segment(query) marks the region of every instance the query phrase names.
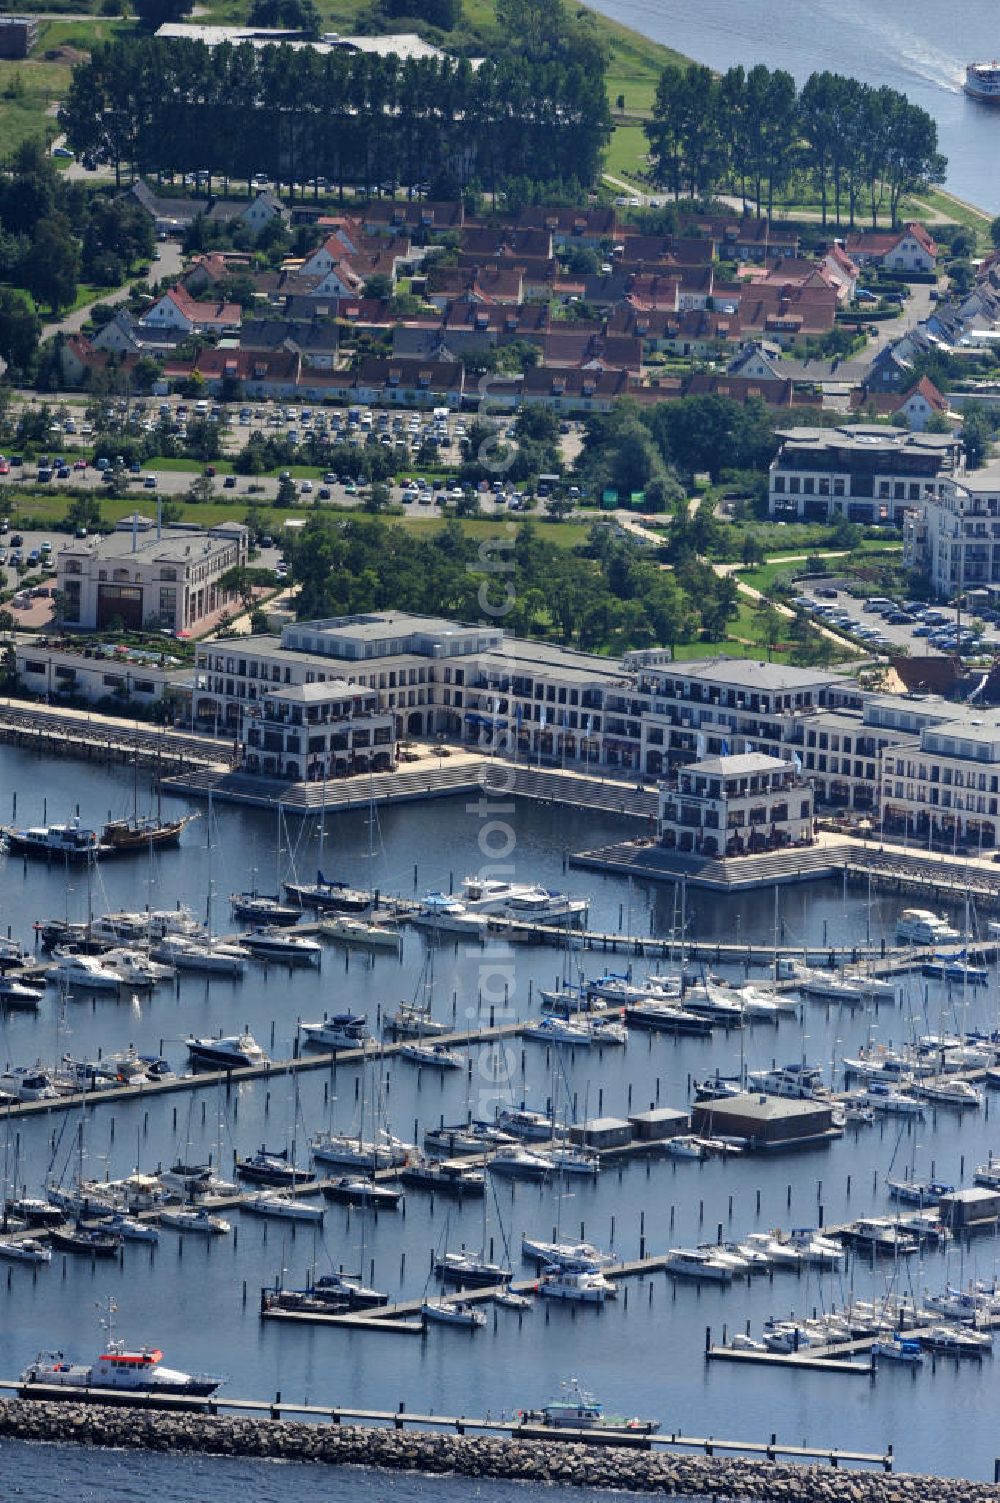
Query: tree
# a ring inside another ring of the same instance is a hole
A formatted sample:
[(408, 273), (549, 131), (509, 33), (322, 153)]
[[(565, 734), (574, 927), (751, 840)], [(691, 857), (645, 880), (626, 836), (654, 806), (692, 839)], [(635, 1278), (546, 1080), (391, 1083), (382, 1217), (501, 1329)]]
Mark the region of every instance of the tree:
[(203, 504), (212, 502), (215, 497), (215, 487), (213, 478), (204, 473), (196, 476), (192, 481), (187, 493), (187, 500), (193, 504)]
[(383, 15), (392, 19), (402, 16), (416, 18), (443, 31), (452, 31), (461, 19), (461, 7), (460, 0), (380, 0), (380, 8)]
[(80, 268), (80, 253), (69, 222), (64, 215), (57, 213), (42, 221), (35, 227), (31, 249), (24, 275), (24, 284), (36, 301), (47, 304), (55, 315), (75, 299)]
[(989, 233), (991, 241), (994, 247), (1000, 248), (1000, 216), (996, 216), (991, 222), (989, 229)]
[(964, 405), (962, 413), (962, 439), (965, 447), (966, 463), (969, 470), (981, 467), (988, 455), (992, 439), (992, 426), (987, 412), (983, 404), (977, 401), (970, 401)]
[(137, 17), (144, 30), (155, 33), (163, 24), (179, 22), (189, 13), (193, 5), (193, 0), (134, 0), (134, 6)]
[(69, 504), (66, 517), (67, 524), (75, 531), (85, 527), (89, 531), (98, 530), (102, 524), (102, 516), (99, 496), (93, 492), (84, 491), (75, 496)]
[(386, 273), (375, 273), (366, 280), (364, 284), (363, 292), (366, 299), (380, 300), (387, 300), (392, 297), (393, 287), (391, 278)]
[(294, 505), (296, 498), (295, 482), (287, 475), (282, 475), (279, 479), (275, 503), (277, 507), (286, 508)]
[(12, 373), (22, 377), (30, 366), (38, 347), (41, 329), (40, 320), (21, 294), (8, 288), (0, 288), (0, 355), (12, 369)]

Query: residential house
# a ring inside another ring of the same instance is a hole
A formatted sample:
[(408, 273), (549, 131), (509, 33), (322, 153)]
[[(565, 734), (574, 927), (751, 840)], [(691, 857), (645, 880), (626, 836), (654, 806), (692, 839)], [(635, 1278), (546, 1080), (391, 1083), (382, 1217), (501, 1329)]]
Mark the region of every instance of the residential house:
[(920, 223), (910, 222), (899, 229), (886, 231), (865, 231), (850, 235), (844, 240), (844, 251), (860, 267), (870, 266), (897, 273), (917, 272), (928, 273), (936, 271), (938, 247), (927, 230)]
[(925, 429), (928, 419), (935, 414), (946, 416), (950, 410), (947, 400), (928, 377), (923, 376), (905, 392), (874, 393), (863, 388), (854, 394), (852, 405), (855, 409), (873, 413), (878, 416), (894, 418), (901, 415), (910, 431), (921, 432)]
[(318, 317), (307, 320), (266, 318), (249, 320), (243, 324), (240, 333), (240, 348), (244, 350), (265, 351), (281, 349), (298, 352), (304, 365), (312, 369), (332, 369), (336, 361), (339, 344), (339, 331), (336, 322), (328, 318)]
[(183, 334), (220, 334), (233, 332), (239, 328), (243, 312), (238, 304), (196, 301), (184, 288), (179, 285), (170, 289), (154, 302), (139, 322), (151, 328), (164, 327), (180, 330)]
[(355, 400), (367, 404), (419, 406), (447, 406), (458, 409), (461, 405), (464, 388), (464, 368), (457, 362), (386, 359), (372, 356), (363, 358), (355, 376)]

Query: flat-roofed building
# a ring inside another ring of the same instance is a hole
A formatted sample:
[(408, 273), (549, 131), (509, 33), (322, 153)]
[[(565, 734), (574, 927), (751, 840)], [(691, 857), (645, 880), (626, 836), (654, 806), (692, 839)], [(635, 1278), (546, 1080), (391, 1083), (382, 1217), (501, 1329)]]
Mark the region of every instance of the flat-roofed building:
[(881, 772), (881, 817), (884, 830), (896, 838), (901, 834), (919, 844), (995, 848), (1000, 830), (1000, 711), (966, 709), (940, 701), (933, 706), (939, 718), (922, 726), (917, 739), (883, 753)]
[(859, 424), (833, 428), (798, 428), (777, 433), (781, 447), (769, 470), (769, 509), (772, 517), (830, 521), (839, 515), (859, 524), (900, 524), (906, 510), (938, 494), (944, 481), (960, 472), (963, 452), (961, 441), (952, 434), (911, 433), (889, 427)]
[(721, 1136), (744, 1139), (751, 1150), (774, 1151), (798, 1148), (828, 1141), (842, 1135), (843, 1129), (834, 1126), (832, 1108), (829, 1103), (811, 1100), (796, 1100), (763, 1094), (746, 1093), (696, 1104), (692, 1113), (692, 1130), (695, 1134), (717, 1137)]
[(935, 595), (948, 600), (960, 591), (1000, 584), (1000, 462), (994, 461), (976, 470), (965, 470), (951, 482), (940, 484), (935, 494), (922, 497), (919, 504), (907, 512), (904, 521), (904, 562), (908, 568), (925, 576)]
[(797, 772), (794, 763), (758, 752), (699, 760), (680, 770), (674, 783), (660, 786), (659, 838), (664, 848), (713, 856), (739, 855), (811, 843), (813, 836), (813, 791)]
[(241, 721), (242, 766), (248, 771), (294, 780), (318, 781), (356, 773), (392, 771), (396, 762), (394, 715), (380, 711), (378, 692), (338, 679), (264, 689), (261, 698), (243, 705)]
[(171, 528), (142, 530), (137, 522), (130, 530), (69, 542), (57, 555), (57, 581), (63, 600), (61, 616), (66, 625), (86, 630), (101, 630), (118, 623), (122, 628), (135, 629), (151, 626), (192, 634), (212, 626), (224, 610), (237, 601), (237, 594), (223, 586), (222, 579), (229, 571), (247, 564), (249, 531), (241, 524), (227, 523), (206, 531)]

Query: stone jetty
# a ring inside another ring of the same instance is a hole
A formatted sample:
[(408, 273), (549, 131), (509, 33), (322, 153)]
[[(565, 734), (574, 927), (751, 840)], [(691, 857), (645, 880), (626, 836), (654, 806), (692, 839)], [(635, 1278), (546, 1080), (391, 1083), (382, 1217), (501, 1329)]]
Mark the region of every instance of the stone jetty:
[(621, 1490), (678, 1496), (746, 1500), (774, 1500), (778, 1503), (1000, 1503), (1000, 1487), (983, 1483), (934, 1477), (708, 1457), (562, 1443), (424, 1433), (244, 1417), (161, 1413), (96, 1405), (12, 1400), (0, 1403), (0, 1437), (29, 1440), (346, 1465)]

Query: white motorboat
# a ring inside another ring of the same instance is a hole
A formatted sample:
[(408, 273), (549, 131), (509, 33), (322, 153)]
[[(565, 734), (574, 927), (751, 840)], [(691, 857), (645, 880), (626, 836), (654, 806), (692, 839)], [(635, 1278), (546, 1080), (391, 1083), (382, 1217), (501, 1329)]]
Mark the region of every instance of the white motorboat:
[(767, 1259), (770, 1265), (777, 1270), (781, 1269), (790, 1270), (800, 1268), (804, 1261), (799, 1250), (781, 1232), (755, 1232), (747, 1234), (743, 1240), (750, 1249), (760, 1251)]
[(45, 993), (40, 987), (29, 985), (5, 974), (0, 974), (0, 1009), (36, 1011)]
[(219, 1216), (211, 1213), (204, 1208), (167, 1207), (160, 1212), (161, 1225), (169, 1227), (182, 1233), (212, 1236), (228, 1234), (232, 1229), (231, 1223)]
[(734, 1269), (731, 1263), (722, 1259), (716, 1255), (715, 1250), (672, 1248), (668, 1252), (665, 1264), (666, 1271), (675, 1276), (717, 1282), (730, 1282), (734, 1276)]
[(664, 1140), (662, 1147), (665, 1154), (674, 1158), (685, 1158), (703, 1160), (708, 1157), (709, 1152), (704, 1140), (693, 1134), (680, 1134)]
[(916, 1094), (935, 1105), (943, 1105), (961, 1109), (977, 1109), (983, 1106), (983, 1093), (970, 1083), (960, 1078), (950, 1079), (941, 1078), (919, 1081), (915, 1087)]
[(764, 1325), (763, 1340), (765, 1347), (769, 1352), (787, 1355), (795, 1354), (801, 1349), (813, 1344), (813, 1335), (803, 1323), (792, 1321), (775, 1321), (771, 1319)]
[(913, 908), (902, 910), (897, 919), (896, 928), (896, 941), (900, 944), (932, 945), (958, 941), (961, 937), (958, 930), (950, 926), (945, 919), (932, 911)]
[(434, 1272), (443, 1282), (469, 1286), (494, 1286), (506, 1284), (513, 1276), (511, 1269), (490, 1261), (484, 1254), (478, 1257), (463, 1247), (459, 1252), (448, 1251), (434, 1256)]
[(747, 1088), (766, 1094), (799, 1100), (816, 1099), (828, 1094), (819, 1067), (808, 1065), (803, 1061), (773, 1067), (769, 1070), (749, 1071), (747, 1075)]
[(235, 1070), (265, 1065), (268, 1057), (250, 1033), (246, 1031), (241, 1035), (206, 1037), (189, 1036), (186, 1041), (192, 1066), (212, 1069)]
[(0, 1237), (0, 1257), (8, 1261), (17, 1261), (35, 1265), (49, 1263), (52, 1259), (52, 1249), (34, 1237), (19, 1238), (13, 1237)]
[(346, 915), (330, 915), (321, 919), (319, 925), (320, 932), (324, 937), (349, 946), (378, 949), (399, 950), (402, 942), (400, 931), (383, 923), (368, 921)]
[(111, 991), (116, 992), (125, 984), (117, 971), (106, 965), (99, 957), (56, 950), (53, 965), (46, 974), (46, 979), (56, 985), (74, 990)]
[(488, 1157), (486, 1166), (492, 1174), (515, 1178), (538, 1180), (546, 1179), (553, 1172), (553, 1164), (548, 1156), (532, 1152), (520, 1144), (499, 1149)]
[(105, 952), (100, 958), (102, 964), (117, 973), (122, 983), (136, 989), (148, 989), (173, 978), (175, 974), (173, 966), (153, 959), (137, 951), (125, 948), (117, 948)]
[(551, 1267), (558, 1267), (568, 1271), (591, 1270), (609, 1266), (615, 1262), (612, 1255), (601, 1251), (594, 1245), (586, 1241), (572, 1242), (549, 1241), (531, 1238), (522, 1234), (522, 1256), (528, 1261)]
[(875, 1111), (886, 1114), (922, 1117), (924, 1113), (923, 1103), (916, 1097), (896, 1087), (877, 1081), (870, 1081), (863, 1092), (859, 1093), (861, 1100)]
[(466, 1301), (441, 1299), (425, 1299), (421, 1306), (421, 1314), (426, 1321), (473, 1330), (485, 1327), (486, 1323), (485, 1313)]
[(60, 1093), (56, 1088), (49, 1073), (43, 1069), (39, 1063), (34, 1066), (9, 1067), (0, 1077), (0, 1093), (16, 1100), (26, 1102), (58, 1099)]
[(273, 927), (250, 931), (241, 936), (240, 943), (256, 959), (278, 962), (289, 965), (318, 965), (322, 955), (322, 946), (320, 942), (305, 935), (280, 927)]
[(903, 1336), (896, 1334), (891, 1336), (885, 1336), (872, 1347), (872, 1357), (878, 1357), (885, 1362), (908, 1362), (912, 1363), (923, 1362), (923, 1348), (914, 1336)]
[(547, 1151), (547, 1157), (556, 1173), (596, 1177), (600, 1172), (600, 1156), (597, 1150), (583, 1146), (561, 1144)]
[(230, 895), (230, 907), (234, 917), (254, 925), (275, 926), (294, 926), (302, 916), (301, 905), (285, 904), (277, 894), (265, 894), (252, 890)]
[(156, 1245), (159, 1241), (159, 1232), (156, 1226), (152, 1224), (121, 1212), (116, 1213), (101, 1224), (109, 1230), (118, 1234), (126, 1241), (140, 1242)]
[(251, 958), (250, 951), (235, 941), (212, 937), (203, 933), (198, 935), (182, 934), (165, 934), (157, 943), (153, 952), (154, 956), (180, 971), (216, 974), (237, 978), (245, 974), (248, 962)]
[(375, 1140), (366, 1140), (359, 1134), (352, 1135), (330, 1131), (315, 1134), (309, 1141), (312, 1156), (317, 1162), (350, 1168), (378, 1169), (395, 1168), (404, 1165), (413, 1147), (381, 1131)]
[(318, 1224), (324, 1221), (325, 1207), (310, 1204), (302, 1199), (276, 1191), (264, 1191), (242, 1203), (241, 1209), (266, 1217)]
[(496, 1112), (496, 1125), (503, 1131), (527, 1140), (546, 1141), (552, 1138), (554, 1134), (553, 1120), (550, 1115), (525, 1108), (501, 1107)]
[(432, 1017), (429, 1006), (422, 1006), (415, 1003), (401, 1002), (395, 1012), (386, 1016), (383, 1025), (384, 1030), (394, 1037), (417, 1038), (442, 1035), (449, 1031), (449, 1026), (443, 1022)]
[(817, 1229), (809, 1228), (800, 1228), (791, 1230), (788, 1240), (790, 1244), (798, 1254), (801, 1262), (816, 1267), (836, 1269), (844, 1267), (847, 1261), (847, 1252), (839, 1241), (825, 1236)]
[(589, 1047), (596, 1042), (593, 1030), (584, 1023), (577, 1022), (551, 1015), (547, 1015), (541, 1019), (531, 1022), (522, 1030), (521, 1038), (556, 1045)]
[(584, 991), (589, 998), (596, 998), (613, 1004), (622, 1005), (644, 1001), (652, 995), (658, 995), (666, 998), (675, 996), (674, 991), (665, 986), (661, 989), (650, 984), (640, 985), (633, 983), (627, 975), (606, 973), (600, 977), (583, 981)]
[(562, 893), (548, 890), (536, 884), (511, 882), (490, 878), (466, 877), (462, 882), (461, 897), (469, 911), (497, 915), (524, 922), (579, 925), (585, 921), (589, 908), (589, 899), (576, 899)]
[(306, 1044), (316, 1047), (321, 1047), (331, 1051), (355, 1049), (363, 1049), (372, 1037), (368, 1028), (366, 1015), (345, 1012), (331, 1015), (325, 1014), (320, 1022), (302, 1022), (299, 1026)]
[(411, 1041), (400, 1046), (399, 1057), (408, 1060), (421, 1066), (445, 1070), (462, 1069), (466, 1062), (465, 1058), (441, 1043), (422, 1043), (418, 1041)]
[(488, 914), (481, 912), (471, 912), (461, 900), (442, 893), (430, 893), (425, 896), (420, 909), (410, 920), (415, 926), (429, 931), (435, 935), (451, 935), (483, 941), (487, 935), (489, 924)]
[(509, 1289), (503, 1289), (494, 1294), (493, 1303), (504, 1308), (524, 1311), (533, 1309), (533, 1300), (528, 1296)]
[(547, 1272), (543, 1270), (537, 1288), (538, 1294), (544, 1298), (569, 1302), (602, 1305), (608, 1297), (615, 1297), (617, 1290), (600, 1270), (590, 1269), (571, 1270), (563, 1267)]

